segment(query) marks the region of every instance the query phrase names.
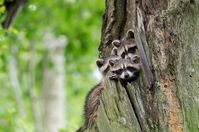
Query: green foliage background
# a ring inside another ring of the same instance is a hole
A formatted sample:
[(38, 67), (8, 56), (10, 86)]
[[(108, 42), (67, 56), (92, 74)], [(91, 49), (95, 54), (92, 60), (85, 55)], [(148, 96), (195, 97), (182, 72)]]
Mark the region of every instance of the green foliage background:
[[(43, 62), (45, 59), (45, 49), (43, 45), (43, 35), (45, 31), (52, 31), (56, 36), (65, 35), (69, 42), (65, 50), (65, 54), (66, 60), (65, 59), (66, 81), (66, 91), (67, 95), (66, 102), (67, 123), (63, 131), (71, 132), (76, 130), (82, 123), (83, 119), (83, 110), (84, 100), (88, 90), (98, 82), (96, 78), (93, 77), (93, 73), (97, 68), (95, 64), (98, 54), (98, 48), (100, 40), (102, 15), (104, 10), (104, 1), (98, 0), (58, 0), (54, 1), (44, 0), (30, 0), (25, 6), (18, 16), (13, 26), (8, 30), (0, 29), (0, 86), (1, 90), (0, 95), (0, 132), (20, 132), (24, 131), (29, 132), (34, 132), (34, 127), (30, 104), (30, 98), (28, 90), (28, 84), (27, 76), (30, 74), (28, 70), (30, 51), (32, 47), (32, 44), (35, 44), (35, 73), (37, 96), (41, 96), (42, 80), (42, 70)], [(19, 114), (18, 108), (13, 90), (11, 84), (8, 71), (8, 63), (11, 56), (13, 56), (11, 48), (14, 44), (17, 48), (17, 52), (16, 56), (18, 61), (19, 75), (18, 77), (23, 94), (25, 103), (26, 115), (21, 117)], [(1, 15), (5, 12), (5, 7), (1, 5), (0, 11), (1, 16), (0, 20), (2, 21), (5, 16)], [(4, 1), (0, 0), (0, 5)]]

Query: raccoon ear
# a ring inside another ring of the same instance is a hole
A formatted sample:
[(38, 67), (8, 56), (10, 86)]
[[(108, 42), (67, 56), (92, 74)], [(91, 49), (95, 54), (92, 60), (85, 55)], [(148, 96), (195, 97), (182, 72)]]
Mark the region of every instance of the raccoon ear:
[(117, 48), (114, 47), (111, 52), (111, 55), (118, 55), (117, 52)]
[(112, 66), (116, 63), (115, 62), (114, 60), (109, 60), (109, 65)]
[(121, 43), (120, 44), (120, 40), (113, 40), (112, 45), (116, 47), (119, 47)]
[(128, 39), (134, 39), (134, 31), (131, 29), (130, 28), (127, 32), (126, 37)]
[(140, 63), (140, 57), (136, 55), (135, 55), (132, 60), (134, 61), (132, 62), (136, 64)]
[(96, 62), (96, 63), (99, 68), (103, 66), (102, 65), (104, 64), (104, 59), (98, 59)]

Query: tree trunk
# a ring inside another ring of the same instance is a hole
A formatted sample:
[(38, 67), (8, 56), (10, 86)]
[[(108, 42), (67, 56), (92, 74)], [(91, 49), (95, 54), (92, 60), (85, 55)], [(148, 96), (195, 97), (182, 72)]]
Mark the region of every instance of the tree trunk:
[(13, 89), (13, 90), (15, 94), (16, 100), (18, 107), (19, 113), (21, 114), (19, 114), (22, 118), (25, 114), (25, 109), (24, 104), (23, 95), (20, 84), (19, 79), (18, 71), (18, 67), (17, 58), (18, 50), (16, 46), (12, 45), (11, 48), (12, 53), (9, 60), (9, 75), (10, 79)]
[(43, 87), (44, 107), (44, 120), (45, 128), (47, 132), (58, 132), (59, 128), (64, 128), (65, 122), (65, 89), (64, 60), (64, 49), (67, 43), (66, 42), (66, 38), (63, 36), (58, 37), (60, 38), (56, 38), (50, 33), (52, 32), (47, 32), (44, 39), (45, 46), (47, 49), (47, 55), (45, 59), (45, 63), (43, 77)]
[(42, 132), (43, 130), (43, 125), (41, 109), (40, 110), (41, 105), (39, 96), (37, 95), (35, 81), (35, 70), (36, 72), (35, 67), (35, 49), (36, 47), (35, 42), (32, 42), (30, 47), (29, 60), (28, 73), (28, 77), (27, 82), (28, 80), (28, 86), (30, 97), (31, 106), (32, 114), (34, 122), (34, 126), (35, 132)]
[(6, 8), (6, 17), (2, 24), (2, 27), (6, 29), (7, 29), (11, 26), (19, 12), (20, 12), (24, 5), (27, 1), (28, 0), (4, 0), (4, 5)]
[(199, 117), (198, 113), (199, 107), (199, 50), (198, 45), (199, 37), (199, 1), (195, 0), (111, 0), (106, 0), (106, 9), (103, 17), (102, 34), (101, 44), (99, 48), (100, 58), (108, 57), (112, 48), (111, 42), (116, 39), (121, 39), (126, 34), (127, 30), (132, 29), (135, 33), (136, 43), (138, 47), (138, 51), (141, 58), (142, 72), (138, 80), (130, 84), (126, 89), (117, 82), (107, 80), (98, 109), (94, 125), (87, 131), (112, 132), (129, 132), (142, 131), (146, 132), (153, 131), (168, 132), (166, 131), (179, 132), (185, 131), (188, 132), (194, 132), (198, 131)]

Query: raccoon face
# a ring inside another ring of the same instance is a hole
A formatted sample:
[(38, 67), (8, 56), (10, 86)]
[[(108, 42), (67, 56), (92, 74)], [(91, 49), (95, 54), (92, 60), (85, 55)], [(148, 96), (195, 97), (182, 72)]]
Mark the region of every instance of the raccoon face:
[(117, 49), (117, 55), (120, 56), (125, 59), (131, 58), (132, 55), (136, 54), (136, 52), (137, 46), (135, 44), (131, 44), (125, 43), (118, 48)]
[(125, 59), (121, 59), (112, 67), (111, 71), (112, 73), (117, 75), (118, 78), (122, 80), (133, 81), (137, 79), (139, 75), (140, 69), (140, 65), (132, 62), (133, 61)]
[(104, 59), (99, 59), (96, 61), (97, 67), (98, 65), (99, 70), (102, 74), (104, 76), (109, 72), (110, 68), (114, 66), (114, 65), (120, 58), (120, 57), (113, 55), (110, 56)]
[(132, 54), (136, 54), (137, 47), (135, 43), (134, 34), (132, 30), (129, 30), (127, 33), (126, 37), (121, 40), (122, 41), (118, 40), (114, 40), (112, 43), (112, 44), (114, 47), (111, 54), (114, 55), (121, 56), (121, 57), (126, 59), (131, 57)]
[(140, 57), (137, 55), (130, 54), (127, 59), (130, 60), (131, 60), (132, 63), (136, 64), (140, 63)]

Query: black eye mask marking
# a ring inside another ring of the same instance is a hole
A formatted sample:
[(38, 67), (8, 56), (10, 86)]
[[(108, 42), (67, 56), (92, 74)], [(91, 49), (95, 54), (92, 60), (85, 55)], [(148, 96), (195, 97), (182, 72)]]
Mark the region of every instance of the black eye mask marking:
[(99, 68), (102, 67), (105, 61), (102, 59), (98, 59), (96, 62), (96, 63)]
[(123, 71), (123, 69), (119, 69), (119, 70), (112, 71), (114, 74), (121, 75)]
[(139, 71), (137, 69), (136, 72), (135, 70), (133, 74), (134, 78), (138, 77), (139, 73)]
[(133, 62), (137, 64), (138, 62), (139, 64), (139, 60), (137, 59), (133, 60)]
[(127, 70), (131, 72), (137, 71), (137, 69), (133, 67), (127, 67)]
[(133, 55), (136, 51), (137, 47), (135, 46), (133, 47), (132, 47), (128, 49), (128, 53), (133, 53)]
[(125, 54), (124, 51), (121, 55), (122, 58), (125, 58)]

